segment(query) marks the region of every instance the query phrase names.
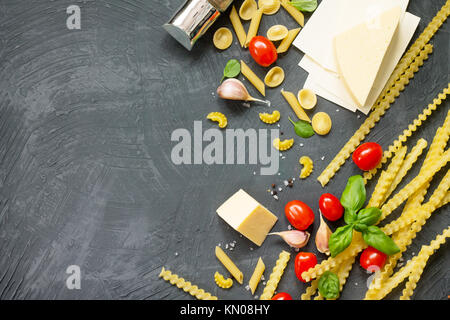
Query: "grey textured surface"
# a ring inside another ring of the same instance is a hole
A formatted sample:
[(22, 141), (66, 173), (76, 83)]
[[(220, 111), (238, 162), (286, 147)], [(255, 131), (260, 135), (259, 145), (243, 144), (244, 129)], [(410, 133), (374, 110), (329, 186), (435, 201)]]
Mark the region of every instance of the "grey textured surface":
[[(181, 0), (70, 0), (50, 1), (0, 0), (0, 299), (191, 299), (185, 293), (156, 277), (163, 265), (224, 299), (253, 299), (249, 291), (238, 285), (227, 291), (218, 289), (212, 280), (215, 270), (226, 272), (214, 256), (214, 246), (237, 240), (236, 247), (230, 254), (248, 280), (258, 258), (262, 255), (269, 273), (281, 249), (290, 250), (278, 239), (269, 237), (259, 249), (229, 228), (215, 213), (216, 208), (239, 188), (243, 188), (281, 218), (273, 230), (286, 230), (288, 223), (283, 214), (285, 202), (295, 199), (303, 200), (317, 212), (319, 195), (325, 191), (340, 195), (347, 178), (359, 171), (348, 161), (324, 190), (315, 179), (364, 119), (320, 98), (316, 110), (329, 112), (333, 120), (333, 129), (327, 137), (296, 138), (296, 145), (280, 163), (280, 175), (272, 176), (253, 175), (258, 166), (240, 165), (174, 165), (171, 161), (171, 132), (177, 128), (192, 129), (194, 120), (203, 120), (204, 129), (215, 125), (204, 118), (211, 111), (222, 111), (229, 117), (229, 128), (267, 128), (257, 117), (263, 107), (244, 108), (240, 104), (221, 101), (213, 96), (226, 61), (231, 58), (243, 58), (262, 77), (265, 71), (253, 63), (248, 53), (235, 44), (225, 52), (218, 52), (212, 45), (212, 33), (218, 27), (230, 24), (222, 17), (190, 54), (160, 28), (181, 4)], [(447, 21), (432, 40), (434, 52), (367, 139), (386, 147), (449, 82), (450, 48), (450, 27)], [(415, 299), (447, 299), (450, 285), (448, 246), (444, 245), (430, 260), (415, 292)], [(449, 224), (449, 208), (444, 207), (434, 213), (406, 254), (408, 258)], [(278, 202), (266, 192), (272, 183), (281, 185), (284, 179), (299, 176), (299, 155), (310, 155), (316, 163), (310, 178), (281, 193)], [(306, 79), (306, 73), (296, 66), (302, 55), (298, 50), (292, 49), (276, 63), (286, 69), (287, 77), (282, 87), (296, 92)], [(360, 299), (365, 294), (367, 274), (356, 263), (342, 295), (342, 299)], [(443, 4), (444, 0), (410, 0), (409, 11), (422, 17), (416, 37)], [(449, 107), (448, 100), (411, 139), (408, 146), (422, 136), (430, 142), (437, 127), (441, 125)], [(281, 128), (285, 137), (295, 136), (287, 118), (292, 113), (277, 89), (269, 89), (267, 96), (282, 113)], [(298, 298), (305, 288), (295, 277), (292, 258), (278, 288)], [(67, 266), (80, 265), (82, 275), (81, 290), (67, 290), (65, 283)], [(71, 3), (81, 6), (81, 30), (66, 29), (66, 9)], [(272, 24), (282, 23), (293, 29), (296, 24), (282, 9), (276, 16), (264, 16), (260, 31), (265, 32)], [(314, 241), (303, 250), (315, 252)], [(259, 96), (252, 86), (248, 86), (252, 95)], [(388, 297), (398, 298), (399, 290)], [(310, 231), (318, 229), (317, 220)]]

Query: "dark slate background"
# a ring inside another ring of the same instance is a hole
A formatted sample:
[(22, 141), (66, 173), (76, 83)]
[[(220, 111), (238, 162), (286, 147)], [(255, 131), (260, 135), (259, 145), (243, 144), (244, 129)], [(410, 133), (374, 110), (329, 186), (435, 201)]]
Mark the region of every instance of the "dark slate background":
[[(280, 175), (270, 176), (253, 175), (259, 166), (243, 165), (173, 165), (170, 156), (174, 143), (169, 138), (176, 127), (192, 130), (194, 120), (203, 120), (203, 129), (216, 127), (204, 118), (210, 111), (222, 111), (229, 117), (229, 128), (268, 128), (257, 117), (266, 108), (258, 106), (247, 109), (240, 104), (220, 101), (214, 94), (226, 61), (231, 58), (245, 59), (261, 78), (265, 73), (236, 42), (226, 51), (220, 52), (212, 46), (212, 33), (217, 27), (230, 25), (226, 17), (220, 19), (191, 52), (186, 51), (160, 27), (180, 5), (182, 0), (69, 0), (51, 1), (0, 0), (0, 298), (5, 299), (192, 299), (188, 295), (158, 278), (161, 267), (165, 266), (223, 299), (254, 299), (248, 290), (237, 284), (227, 291), (217, 288), (213, 281), (214, 271), (227, 272), (214, 257), (214, 246), (236, 241), (235, 251), (227, 251), (243, 272), (246, 284), (258, 258), (262, 256), (267, 267), (267, 278), (280, 251), (289, 249), (280, 239), (269, 237), (260, 249), (228, 227), (215, 213), (216, 208), (239, 188), (243, 188), (280, 218), (274, 230), (285, 230), (288, 225), (283, 213), (285, 202), (295, 199), (303, 200), (317, 212), (319, 196), (324, 192), (331, 192), (339, 196), (349, 176), (360, 172), (348, 161), (324, 190), (315, 179), (365, 118), (319, 98), (316, 111), (326, 111), (333, 119), (333, 129), (327, 137), (315, 136), (306, 140), (297, 137), (295, 146), (280, 163)], [(449, 82), (450, 27), (447, 21), (432, 40), (434, 52), (367, 139), (387, 147), (407, 125)], [(450, 280), (448, 247), (444, 245), (430, 260), (414, 294), (415, 299), (447, 299)], [(410, 257), (449, 225), (449, 209), (444, 207), (434, 213), (404, 257)], [(303, 54), (293, 48), (276, 62), (285, 69), (287, 75), (282, 87), (295, 92), (303, 85), (307, 74), (296, 65)], [(315, 168), (311, 177), (280, 193), (280, 201), (275, 201), (267, 191), (272, 182), (282, 186), (283, 180), (298, 176), (301, 168), (297, 161), (302, 154), (312, 156)], [(411, 0), (408, 10), (422, 18), (415, 39), (445, 2), (441, 0)], [(342, 295), (342, 299), (361, 299), (365, 294), (367, 273), (355, 264)], [(408, 142), (409, 147), (421, 136), (430, 142), (450, 107), (446, 101)], [(282, 112), (281, 127), (285, 137), (295, 137), (287, 116), (293, 114), (277, 89), (268, 89), (267, 98)], [(278, 288), (298, 298), (306, 287), (295, 278), (293, 256)], [(281, 9), (276, 16), (264, 16), (260, 30), (263, 35), (271, 25), (281, 23), (292, 29), (297, 23)], [(81, 30), (67, 30), (66, 25), (66, 9), (71, 3), (81, 6)], [(68, 290), (65, 285), (68, 265), (79, 265), (82, 273), (81, 290)], [(303, 250), (316, 252), (313, 240)], [(388, 298), (397, 298), (403, 289), (397, 289)], [(317, 219), (310, 231), (314, 234), (319, 225)], [(419, 170), (417, 165), (403, 185)], [(250, 94), (259, 96), (253, 87), (249, 85)], [(260, 295), (263, 288), (261, 284), (256, 294)]]

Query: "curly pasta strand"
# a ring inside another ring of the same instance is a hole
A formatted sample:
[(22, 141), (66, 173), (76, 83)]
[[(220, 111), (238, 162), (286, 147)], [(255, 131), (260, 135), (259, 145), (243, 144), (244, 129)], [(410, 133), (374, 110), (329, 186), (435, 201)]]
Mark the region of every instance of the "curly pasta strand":
[(319, 279), (314, 279), (311, 283), (309, 287), (307, 287), (306, 291), (301, 296), (301, 300), (311, 300), (312, 296), (314, 296), (316, 293), (317, 292)]
[(272, 297), (284, 272), (285, 269), (290, 258), (290, 253), (283, 250), (280, 254), (278, 259), (272, 272), (260, 297), (260, 300), (270, 300)]
[(376, 174), (377, 170), (381, 168), (392, 156), (407, 140), (417, 129), (417, 128), (423, 124), (432, 113), (434, 111), (438, 108), (447, 97), (450, 93), (450, 82), (447, 88), (443, 89), (443, 92), (439, 94), (437, 98), (433, 100), (433, 103), (428, 105), (423, 111), (403, 132), (388, 148), (386, 151), (384, 151), (382, 159), (379, 165), (375, 168), (371, 170), (364, 173), (364, 181), (367, 182)]
[(397, 73), (395, 70), (388, 81), (387, 85), (375, 104), (373, 110), (358, 130), (354, 134), (320, 175), (318, 179), (322, 186), (325, 186), (340, 168), (346, 160), (390, 107), (390, 106), (404, 89), (411, 79), (432, 51), (432, 45), (424, 45), (424, 48), (417, 51), (415, 56), (408, 56), (401, 59), (398, 66)]
[(167, 281), (171, 284), (183, 290), (196, 298), (200, 300), (218, 300), (218, 298), (210, 293), (198, 288), (198, 286), (194, 285), (182, 278), (168, 270), (167, 271), (163, 266), (159, 276), (159, 277)]
[(395, 156), (385, 172), (383, 171), (373, 192), (370, 200), (367, 207), (375, 207), (379, 208), (383, 203), (387, 192), (399, 170), (404, 160), (406, 154), (407, 148), (406, 146), (398, 150)]

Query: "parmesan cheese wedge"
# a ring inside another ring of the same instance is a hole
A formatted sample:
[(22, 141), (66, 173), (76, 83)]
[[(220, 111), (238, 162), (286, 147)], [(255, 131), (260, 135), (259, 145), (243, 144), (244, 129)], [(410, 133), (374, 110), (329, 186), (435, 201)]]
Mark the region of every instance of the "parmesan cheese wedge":
[(334, 39), (334, 53), (339, 73), (350, 94), (358, 106), (364, 106), (374, 83), (383, 60), (399, 23), (402, 12), (401, 8), (397, 6), (384, 12), (372, 19), (358, 25), (337, 35)]

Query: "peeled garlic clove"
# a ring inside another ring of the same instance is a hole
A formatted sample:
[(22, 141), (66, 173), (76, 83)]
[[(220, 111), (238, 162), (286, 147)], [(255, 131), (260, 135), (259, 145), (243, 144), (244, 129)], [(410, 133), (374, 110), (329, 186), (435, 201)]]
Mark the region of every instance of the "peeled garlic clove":
[(277, 232), (269, 233), (269, 235), (278, 235), (290, 246), (296, 248), (300, 248), (304, 247), (307, 243), (309, 239), (310, 235), (309, 233), (305, 231), (295, 230), (291, 230), (289, 231)]
[(328, 226), (323, 219), (322, 215), (320, 215), (320, 225), (318, 231), (317, 229), (315, 240), (316, 246), (319, 252), (324, 253), (327, 255), (331, 254), (330, 253), (329, 246), (329, 240), (332, 233), (330, 228)]

